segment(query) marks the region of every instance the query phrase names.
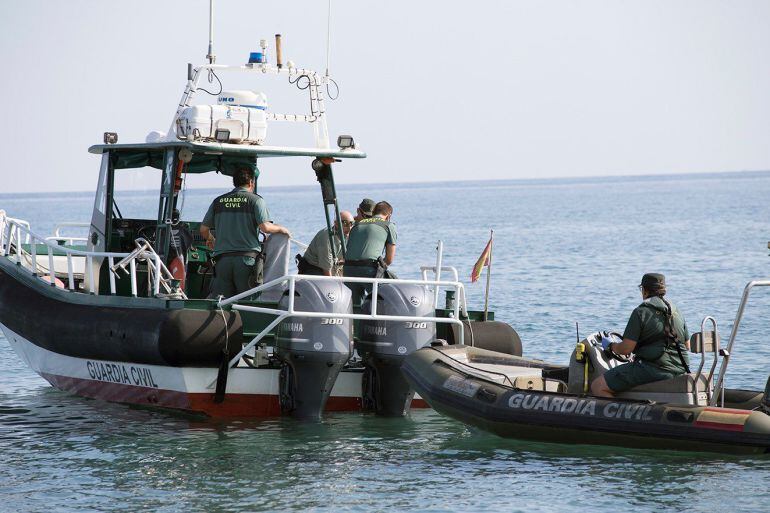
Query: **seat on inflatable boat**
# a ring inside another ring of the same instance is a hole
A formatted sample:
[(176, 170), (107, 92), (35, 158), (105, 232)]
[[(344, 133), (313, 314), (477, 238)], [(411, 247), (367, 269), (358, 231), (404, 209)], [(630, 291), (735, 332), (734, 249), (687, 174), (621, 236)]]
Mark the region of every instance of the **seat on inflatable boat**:
[(657, 402), (662, 402), (682, 404), (705, 404), (707, 400), (707, 392), (709, 385), (707, 378), (703, 374), (692, 373), (680, 375), (669, 379), (649, 383), (637, 386), (627, 391), (617, 394), (619, 398), (653, 400)]

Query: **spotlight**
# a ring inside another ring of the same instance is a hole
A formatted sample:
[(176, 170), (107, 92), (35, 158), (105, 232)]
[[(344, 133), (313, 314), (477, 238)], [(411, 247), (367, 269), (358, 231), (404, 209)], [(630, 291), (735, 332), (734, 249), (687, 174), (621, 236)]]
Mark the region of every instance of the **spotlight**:
[(116, 144), (118, 141), (118, 134), (113, 132), (104, 132), (104, 144)]
[(230, 130), (226, 129), (216, 129), (215, 132), (215, 139), (217, 142), (224, 143), (228, 142), (230, 138)]
[(355, 145), (353, 137), (349, 135), (339, 135), (337, 142), (339, 149), (354, 149)]

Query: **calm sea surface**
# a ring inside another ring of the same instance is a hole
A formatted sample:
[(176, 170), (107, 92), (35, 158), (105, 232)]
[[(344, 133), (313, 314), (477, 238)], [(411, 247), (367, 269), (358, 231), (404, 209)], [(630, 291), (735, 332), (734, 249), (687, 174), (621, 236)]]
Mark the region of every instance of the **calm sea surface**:
[[(517, 442), (478, 432), (429, 411), (419, 411), (404, 419), (380, 419), (370, 415), (333, 414), (319, 424), (280, 419), (249, 422), (215, 422), (79, 398), (55, 390), (21, 363), (0, 334), (0, 511), (261, 511), (266, 510), (367, 511), (769, 511), (770, 459)], [(770, 235), (770, 172), (715, 175), (340, 187), (340, 203), (351, 210), (365, 196), (392, 202), (399, 234), (395, 271), (402, 277), (416, 277), (418, 265), (434, 263), (437, 239), (445, 241), (445, 264), (457, 266), (465, 282), (493, 227), (495, 231), (491, 302), (498, 319), (510, 322), (521, 335), (526, 355), (566, 363), (574, 345), (575, 321), (583, 334), (604, 328), (622, 331), (629, 313), (641, 301), (636, 287), (643, 272), (656, 271), (667, 274), (670, 298), (677, 303), (695, 332), (704, 315), (714, 315), (726, 340), (746, 282), (770, 275), (767, 245)], [(747, 309), (734, 350), (727, 386), (762, 389), (770, 371), (770, 290), (759, 288)], [(0, 195), (0, 206), (13, 216), (28, 219), (38, 233), (49, 233), (57, 221), (88, 221), (93, 200), (91, 193)], [(275, 220), (291, 228), (298, 239), (308, 241), (324, 224), (319, 190), (309, 187), (261, 189)], [(124, 216), (154, 216), (157, 210), (154, 193), (132, 192), (119, 199)], [(187, 192), (183, 218), (199, 221), (216, 190)], [(483, 282), (468, 286), (471, 307), (483, 305)]]

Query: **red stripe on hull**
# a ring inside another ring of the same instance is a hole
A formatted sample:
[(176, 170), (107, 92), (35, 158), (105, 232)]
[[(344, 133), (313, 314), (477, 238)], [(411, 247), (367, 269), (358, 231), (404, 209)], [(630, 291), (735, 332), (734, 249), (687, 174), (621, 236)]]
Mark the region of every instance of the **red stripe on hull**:
[(695, 421), (692, 426), (696, 427), (720, 430), (727, 431), (731, 431), (740, 432), (744, 431), (744, 424), (734, 424), (714, 422), (700, 421)]
[[(223, 403), (214, 403), (214, 393), (191, 393), (90, 380), (43, 373), (42, 377), (56, 388), (81, 396), (113, 402), (152, 406), (205, 414), (212, 417), (275, 417), (281, 414), (278, 395), (256, 394), (227, 394)], [(325, 411), (336, 412), (354, 411), (361, 412), (361, 397), (347, 397), (333, 396), (328, 399)], [(428, 407), (423, 399), (415, 399), (412, 404), (412, 408), (424, 408)]]

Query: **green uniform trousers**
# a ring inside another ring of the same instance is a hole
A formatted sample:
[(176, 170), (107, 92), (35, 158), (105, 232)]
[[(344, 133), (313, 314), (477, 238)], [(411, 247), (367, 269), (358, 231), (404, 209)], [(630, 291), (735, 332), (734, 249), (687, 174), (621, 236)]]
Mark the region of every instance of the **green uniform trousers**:
[[(364, 300), (366, 293), (371, 292), (372, 285), (367, 283), (353, 283), (345, 282), (346, 286), (352, 291), (352, 304), (354, 308), (360, 308)], [(343, 276), (348, 277), (360, 277), (373, 278), (377, 276), (378, 268), (372, 265), (366, 266), (361, 266), (345, 265), (343, 268)]]
[(217, 259), (215, 266), (215, 276), (212, 282), (209, 298), (215, 298), (221, 295), (227, 298), (250, 289), (254, 286), (252, 282), (253, 268), (257, 260), (253, 257), (234, 255), (223, 255)]
[(674, 378), (675, 375), (658, 367), (653, 364), (639, 360), (630, 363), (619, 365), (607, 371), (604, 375), (608, 387), (614, 392), (622, 392), (630, 389), (636, 386), (652, 382)]

